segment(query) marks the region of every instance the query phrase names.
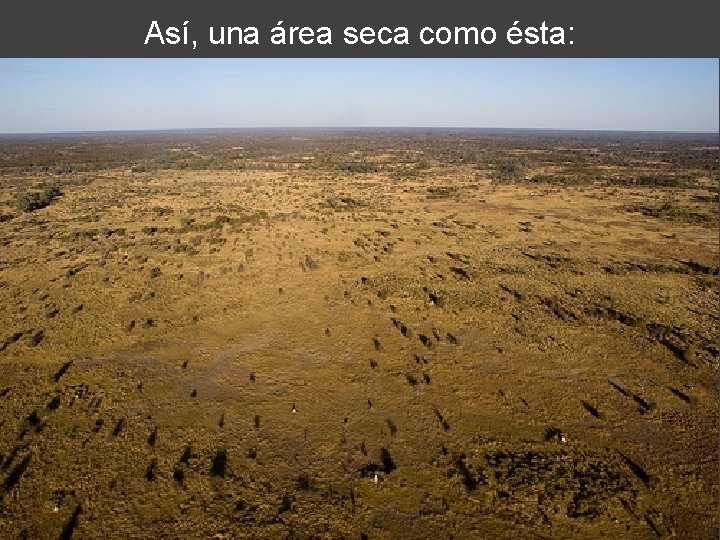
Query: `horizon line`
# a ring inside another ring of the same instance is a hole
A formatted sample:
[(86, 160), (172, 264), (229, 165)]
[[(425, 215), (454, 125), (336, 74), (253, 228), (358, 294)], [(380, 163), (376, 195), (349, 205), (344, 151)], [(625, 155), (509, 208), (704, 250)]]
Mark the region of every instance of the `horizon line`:
[(569, 128), (547, 127), (511, 127), (447, 126), (423, 126), (396, 126), (265, 126), (223, 127), (188, 127), (166, 128), (111, 129), (67, 130), (43, 131), (18, 131), (0, 132), (0, 136), (62, 135), (144, 133), (182, 132), (203, 131), (261, 131), (303, 130), (326, 131), (333, 131), (410, 130), (425, 130), (448, 131), (454, 130), (501, 131), (567, 132), (619, 133), (666, 134), (681, 134), (720, 135), (720, 130), (715, 131), (697, 130), (660, 130), (605, 128)]

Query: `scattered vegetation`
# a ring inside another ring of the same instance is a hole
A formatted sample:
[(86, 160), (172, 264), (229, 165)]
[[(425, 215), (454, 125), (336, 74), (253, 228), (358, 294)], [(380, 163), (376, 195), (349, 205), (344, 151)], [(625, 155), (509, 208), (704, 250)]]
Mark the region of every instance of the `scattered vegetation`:
[(63, 194), (57, 184), (43, 186), (38, 190), (22, 190), (17, 193), (15, 202), (17, 209), (23, 212), (29, 213), (46, 207), (53, 203), (56, 198)]
[(0, 520), (8, 537), (166, 536), (171, 528), (188, 537), (471, 537), (536, 536), (583, 537), (712, 536), (716, 530), (717, 480), (714, 469), (717, 409), (717, 139), (713, 136), (686, 134), (612, 134), (451, 130), (311, 133), (230, 131), (9, 137), (0, 139), (0, 314)]

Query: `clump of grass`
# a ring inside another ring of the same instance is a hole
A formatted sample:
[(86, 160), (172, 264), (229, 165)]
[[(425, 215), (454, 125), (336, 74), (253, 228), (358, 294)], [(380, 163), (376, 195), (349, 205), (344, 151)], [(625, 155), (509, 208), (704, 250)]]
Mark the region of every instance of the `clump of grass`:
[(458, 190), (456, 186), (433, 186), (427, 188), (427, 199), (437, 199), (448, 198), (452, 197), (457, 194)]
[(308, 255), (305, 257), (304, 266), (311, 270), (316, 270), (319, 268), (319, 264), (313, 258)]
[(321, 204), (321, 207), (329, 208), (336, 211), (351, 210), (367, 206), (367, 203), (359, 199), (348, 196), (344, 196), (336, 198), (327, 198), (324, 203)]

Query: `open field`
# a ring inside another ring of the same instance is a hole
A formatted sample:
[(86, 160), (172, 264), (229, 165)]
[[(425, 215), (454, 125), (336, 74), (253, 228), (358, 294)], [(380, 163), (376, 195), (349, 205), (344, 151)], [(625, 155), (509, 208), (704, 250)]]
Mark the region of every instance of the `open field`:
[(305, 132), (297, 130), (0, 137), (0, 531), (9, 537), (363, 538), (716, 537), (718, 527), (718, 224), (717, 135), (455, 131), (365, 131)]

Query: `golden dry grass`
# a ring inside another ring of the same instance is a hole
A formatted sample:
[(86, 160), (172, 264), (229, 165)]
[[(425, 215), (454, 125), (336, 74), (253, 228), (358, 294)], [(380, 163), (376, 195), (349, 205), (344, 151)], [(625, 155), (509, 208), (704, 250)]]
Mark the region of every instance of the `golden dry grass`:
[[(278, 151), (226, 171), (203, 161), (198, 171), (111, 164), (93, 172), (43, 173), (36, 168), (6, 170), (0, 199), (9, 218), (0, 223), (0, 462), (2, 487), (0, 526), (9, 536), (56, 537), (63, 533), (86, 537), (169, 536), (407, 538), (453, 537), (713, 537), (717, 528), (717, 274), (718, 246), (716, 182), (694, 164), (668, 167), (633, 157), (629, 166), (619, 165), (617, 153), (601, 153), (591, 169), (606, 176), (569, 187), (534, 177), (568, 171), (554, 158), (564, 152), (519, 139), (495, 147), (483, 137), (472, 143), (495, 153), (481, 165), (434, 154), (435, 139), (377, 136), (377, 143), (335, 135), (295, 155)], [(23, 214), (12, 207), (16, 191), (50, 180), (59, 182), (64, 194), (46, 208)], [(679, 186), (624, 185), (607, 179), (655, 173), (693, 176)], [(320, 160), (323, 155), (355, 161), (361, 145), (370, 145), (376, 165), (348, 170)], [(199, 160), (235, 152), (249, 143), (228, 140), (192, 155)], [(533, 158), (517, 178), (498, 178), (501, 160)], [(387, 169), (407, 147), (417, 153), (409, 174)]]

